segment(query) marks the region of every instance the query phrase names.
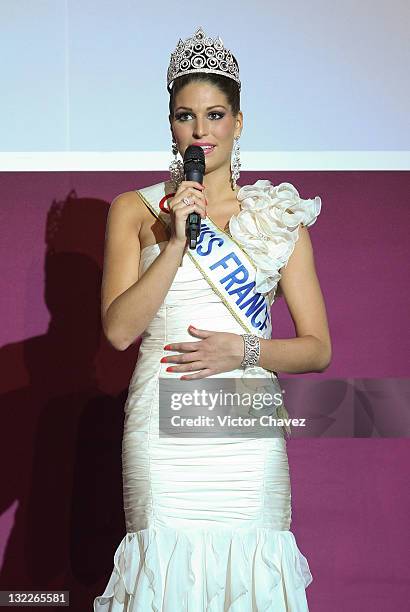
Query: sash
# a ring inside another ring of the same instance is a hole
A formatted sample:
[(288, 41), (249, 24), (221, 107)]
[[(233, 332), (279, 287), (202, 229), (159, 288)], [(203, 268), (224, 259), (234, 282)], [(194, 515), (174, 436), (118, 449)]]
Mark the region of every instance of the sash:
[[(188, 249), (187, 254), (191, 259), (213, 290), (246, 332), (270, 339), (272, 334), (272, 327), (270, 305), (268, 296), (255, 291), (256, 279), (256, 266), (250, 257), (235, 240), (232, 236), (218, 227), (208, 216), (205, 221), (201, 220), (201, 228), (197, 243), (196, 250)], [(162, 212), (159, 204), (164, 193), (164, 182), (137, 191), (153, 214), (168, 228), (170, 224), (169, 214)]]
[[(245, 331), (267, 339), (271, 339), (272, 331), (270, 305), (268, 296), (255, 291), (256, 280), (256, 267), (253, 261), (232, 236), (218, 227), (208, 216), (205, 221), (201, 221), (201, 229), (196, 248), (187, 250), (188, 255), (211, 287)], [(136, 191), (149, 209), (168, 230), (170, 227), (170, 216), (160, 208), (160, 203), (175, 194), (170, 190), (166, 192), (166, 183), (162, 182)], [(289, 419), (289, 414), (283, 404), (277, 408), (278, 418)], [(278, 386), (277, 372), (269, 372), (273, 384)], [(282, 427), (288, 436), (291, 436), (291, 427), (287, 424)], [(252, 367), (246, 367), (244, 373), (244, 378)]]

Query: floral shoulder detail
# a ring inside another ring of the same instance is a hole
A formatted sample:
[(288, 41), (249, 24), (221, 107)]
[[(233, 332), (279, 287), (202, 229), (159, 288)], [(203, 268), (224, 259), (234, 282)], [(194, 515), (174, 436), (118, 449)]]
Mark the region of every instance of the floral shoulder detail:
[(258, 180), (255, 184), (243, 186), (238, 192), (237, 197), (241, 204), (241, 210), (238, 215), (231, 218), (229, 224), (230, 234), (248, 254), (254, 262), (257, 269), (255, 290), (263, 294), (269, 294), (272, 305), (278, 282), (281, 277), (279, 270), (286, 266), (295, 247), (299, 232), (299, 224), (309, 227), (314, 224), (321, 210), (321, 199), (318, 195), (313, 199), (302, 199), (297, 190), (291, 183), (284, 182), (275, 186), (268, 180)]

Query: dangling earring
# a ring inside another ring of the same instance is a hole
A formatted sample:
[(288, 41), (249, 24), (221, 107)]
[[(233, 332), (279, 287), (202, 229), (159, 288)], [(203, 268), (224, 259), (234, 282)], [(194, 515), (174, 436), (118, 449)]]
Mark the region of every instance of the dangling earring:
[(233, 150), (233, 160), (231, 156), (231, 179), (232, 189), (236, 191), (236, 183), (240, 176), (240, 167), (241, 169), (240, 155), (239, 136), (234, 139), (235, 140)]
[(174, 156), (174, 160), (170, 163), (169, 167), (170, 177), (174, 184), (175, 191), (177, 190), (180, 184), (184, 178), (184, 169), (183, 162), (177, 159), (178, 150), (177, 145), (173, 136), (172, 141), (172, 152)]

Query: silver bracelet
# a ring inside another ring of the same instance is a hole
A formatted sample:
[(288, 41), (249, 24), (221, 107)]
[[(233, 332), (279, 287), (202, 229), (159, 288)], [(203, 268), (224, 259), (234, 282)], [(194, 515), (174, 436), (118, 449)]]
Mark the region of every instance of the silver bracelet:
[(243, 338), (244, 342), (244, 357), (241, 363), (242, 367), (258, 365), (260, 354), (260, 340), (258, 336), (253, 334), (241, 334)]

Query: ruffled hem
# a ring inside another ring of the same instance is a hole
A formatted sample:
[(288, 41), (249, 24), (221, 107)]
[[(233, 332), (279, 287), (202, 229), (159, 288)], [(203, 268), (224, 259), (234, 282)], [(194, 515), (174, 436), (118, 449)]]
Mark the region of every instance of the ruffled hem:
[(94, 612), (269, 612), (308, 612), (305, 590), (313, 580), (307, 560), (299, 550), (292, 532), (259, 527), (240, 529), (180, 529), (151, 527), (134, 533), (127, 533), (116, 550), (114, 557), (114, 568), (104, 593), (94, 599)]

